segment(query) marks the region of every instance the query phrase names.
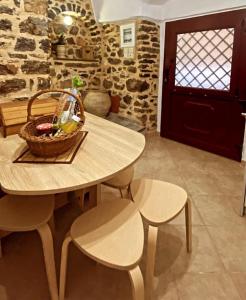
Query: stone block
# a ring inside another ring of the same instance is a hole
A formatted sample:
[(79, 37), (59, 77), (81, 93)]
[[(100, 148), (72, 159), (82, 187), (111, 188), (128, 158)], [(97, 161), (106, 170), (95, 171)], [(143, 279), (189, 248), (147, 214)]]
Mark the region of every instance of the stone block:
[(146, 81), (142, 81), (137, 79), (128, 79), (126, 82), (127, 90), (130, 92), (142, 92), (148, 89), (149, 89), (150, 85)]
[(48, 32), (48, 24), (46, 20), (35, 17), (28, 17), (28, 18), (19, 24), (20, 32), (23, 33), (29, 33), (33, 35), (42, 36), (47, 36)]
[(49, 39), (41, 39), (43, 40), (39, 41), (40, 46), (38, 47), (41, 49), (46, 53), (50, 53), (49, 52), (51, 49), (51, 43)]
[(48, 1), (46, 0), (24, 0), (24, 7), (26, 12), (31, 12), (37, 14), (46, 15), (47, 13), (48, 5)]
[(50, 65), (48, 62), (44, 61), (36, 61), (28, 60), (24, 62), (24, 63), (21, 67), (22, 72), (26, 74), (49, 74), (50, 72)]
[(9, 20), (5, 19), (1, 19), (0, 22), (0, 30), (5, 30), (3, 31), (10, 30), (11, 32), (12, 28), (12, 22)]
[(11, 74), (12, 75), (16, 75), (18, 71), (18, 66), (17, 66), (13, 64), (0, 64), (0, 75), (7, 75)]
[(0, 14), (6, 14), (13, 15), (14, 11), (14, 9), (10, 8), (9, 7), (4, 5), (0, 5)]
[(19, 39), (18, 37), (15, 47), (15, 51), (34, 51), (36, 48), (36, 44), (34, 39), (27, 38), (21, 37)]
[(3, 81), (0, 81), (0, 94), (7, 94), (12, 92), (16, 92), (21, 90), (25, 88), (26, 86), (26, 81), (23, 79), (18, 79), (14, 78), (16, 79), (11, 79)]
[(46, 78), (38, 77), (38, 87), (37, 85), (38, 90), (41, 90), (50, 89), (51, 85), (51, 83), (50, 78)]

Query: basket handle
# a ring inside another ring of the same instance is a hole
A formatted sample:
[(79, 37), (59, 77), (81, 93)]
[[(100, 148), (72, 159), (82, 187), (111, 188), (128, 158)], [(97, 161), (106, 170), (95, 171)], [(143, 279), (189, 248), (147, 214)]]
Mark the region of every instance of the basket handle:
[[(28, 101), (27, 114), (27, 120), (28, 122), (33, 120), (35, 119), (34, 116), (31, 115), (31, 111), (33, 102), (37, 99), (40, 95), (48, 93), (63, 93), (71, 96), (74, 98), (75, 98), (79, 105), (81, 117), (81, 121), (84, 122), (85, 118), (84, 114), (84, 110), (81, 99), (77, 96), (73, 94), (72, 93), (65, 90), (59, 89), (55, 89), (53, 90), (43, 90), (38, 92), (30, 98), (29, 103)], [(58, 98), (57, 101), (59, 101)]]

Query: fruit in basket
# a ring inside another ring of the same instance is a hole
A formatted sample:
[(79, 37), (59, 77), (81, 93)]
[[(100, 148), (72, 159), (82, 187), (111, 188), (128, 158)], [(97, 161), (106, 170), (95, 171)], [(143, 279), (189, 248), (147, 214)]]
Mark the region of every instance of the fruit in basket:
[(53, 124), (51, 123), (43, 123), (36, 126), (36, 127), (38, 134), (38, 135), (47, 134), (53, 133), (52, 132), (53, 128)]

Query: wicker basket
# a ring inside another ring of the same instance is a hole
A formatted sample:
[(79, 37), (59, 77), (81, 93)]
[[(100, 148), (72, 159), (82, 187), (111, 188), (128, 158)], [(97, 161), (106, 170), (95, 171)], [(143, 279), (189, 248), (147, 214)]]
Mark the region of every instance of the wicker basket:
[[(80, 98), (67, 91), (63, 90), (45, 90), (37, 93), (29, 100), (27, 110), (27, 122), (21, 129), (19, 135), (22, 138), (26, 141), (32, 154), (42, 157), (54, 157), (64, 153), (74, 146), (77, 140), (78, 134), (82, 127), (84, 123), (85, 119), (83, 106)], [(63, 93), (74, 97), (77, 101), (79, 105), (81, 122), (79, 124), (77, 128), (74, 132), (68, 134), (64, 134), (60, 136), (45, 137), (41, 136), (37, 136), (37, 125), (44, 123), (51, 123), (53, 120), (53, 115), (42, 116), (36, 118), (31, 114), (33, 102), (41, 95), (48, 93)]]

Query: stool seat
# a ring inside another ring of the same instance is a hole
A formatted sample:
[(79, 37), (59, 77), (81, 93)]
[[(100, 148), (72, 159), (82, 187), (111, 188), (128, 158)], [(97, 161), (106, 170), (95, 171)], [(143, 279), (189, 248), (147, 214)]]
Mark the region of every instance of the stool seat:
[(51, 300), (58, 300), (58, 293), (54, 255), (53, 238), (48, 223), (53, 218), (54, 202), (54, 195), (40, 196), (24, 196), (6, 195), (0, 199), (0, 230), (15, 232), (21, 232), (37, 230), (41, 239), (47, 276), (49, 287)]
[(103, 184), (107, 185), (111, 187), (118, 188), (124, 188), (128, 186), (131, 182), (134, 174), (134, 168), (135, 167), (131, 166), (126, 169), (122, 171), (116, 175), (111, 179), (110, 179), (103, 183)]
[(191, 203), (185, 190), (178, 186), (167, 182), (150, 179), (140, 179), (132, 182), (130, 186), (130, 190), (133, 201), (135, 202), (143, 218), (147, 221), (148, 225), (147, 251), (146, 258), (147, 263), (146, 267), (145, 280), (147, 288), (147, 299), (151, 299), (153, 290), (154, 274), (156, 255), (156, 248), (159, 226), (165, 224), (173, 219), (185, 208), (186, 236), (186, 242), (187, 252), (191, 252), (192, 244), (192, 232), (191, 228), (192, 224), (191, 215)]
[(6, 195), (0, 199), (0, 228), (1, 230), (17, 232), (20, 231), (28, 231), (35, 230), (39, 227), (47, 223), (51, 218), (53, 214), (54, 206), (54, 196), (50, 195), (45, 196), (22, 196)]
[(131, 280), (133, 300), (144, 300), (144, 284), (142, 274), (139, 266), (139, 262), (142, 256), (144, 243), (144, 234), (142, 218), (135, 204), (129, 200), (123, 199), (118, 202), (116, 198), (114, 201), (109, 201), (102, 203), (76, 219), (63, 243), (62, 249), (60, 273), (60, 290), (59, 300), (64, 300), (65, 296), (65, 292), (67, 265), (68, 247), (72, 241), (83, 253), (97, 262), (111, 268), (128, 271), (129, 276)]
[(128, 270), (137, 265), (142, 256), (144, 241), (144, 237), (143, 224), (139, 213), (134, 203), (133, 203), (128, 200), (123, 199), (120, 201), (112, 201), (106, 202), (100, 205), (79, 217), (72, 225), (70, 233), (72, 239), (82, 252), (96, 261), (109, 267), (124, 270)]
[(185, 190), (178, 186), (167, 182), (157, 180), (145, 179), (141, 179), (135, 180), (131, 183), (131, 191), (132, 197), (134, 201), (137, 205), (144, 219), (148, 220), (148, 223), (154, 226), (158, 226), (171, 220), (177, 216), (183, 209), (187, 201), (187, 194)]

